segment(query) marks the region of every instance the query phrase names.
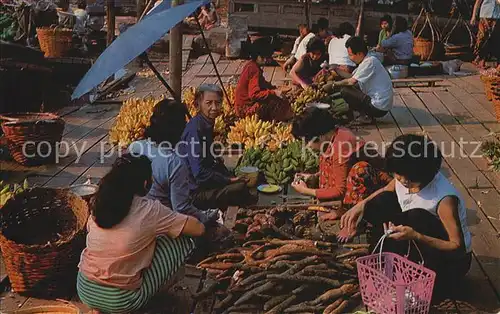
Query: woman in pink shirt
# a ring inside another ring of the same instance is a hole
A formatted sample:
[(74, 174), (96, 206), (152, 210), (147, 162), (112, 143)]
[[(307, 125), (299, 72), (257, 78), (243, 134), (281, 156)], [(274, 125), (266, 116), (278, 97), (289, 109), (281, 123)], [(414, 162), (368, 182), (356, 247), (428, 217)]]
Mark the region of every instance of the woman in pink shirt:
[(150, 188), (152, 174), (151, 163), (146, 156), (134, 157), (130, 155), (125, 155), (117, 160), (109, 173), (105, 175), (100, 184), (98, 191), (91, 204), (91, 216), (88, 221), (87, 245), (82, 253), (77, 281), (77, 288), (80, 299), (94, 310), (110, 313), (123, 313), (135, 311), (144, 306), (161, 288), (183, 264), (195, 246), (190, 236), (197, 237), (204, 233), (204, 226), (196, 218), (175, 212), (158, 202), (144, 197)]

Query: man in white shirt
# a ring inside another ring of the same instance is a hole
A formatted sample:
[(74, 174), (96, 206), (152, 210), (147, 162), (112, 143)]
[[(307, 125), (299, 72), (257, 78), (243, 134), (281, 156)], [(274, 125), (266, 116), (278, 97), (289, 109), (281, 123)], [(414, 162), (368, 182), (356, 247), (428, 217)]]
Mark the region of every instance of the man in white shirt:
[(315, 34), (311, 32), (310, 28), (305, 24), (299, 24), (298, 29), (299, 27), (299, 32), (300, 36), (296, 40), (290, 57), (283, 66), (285, 71), (291, 68), (295, 63), (298, 60), (307, 53), (307, 45), (311, 39), (315, 38)]
[(374, 118), (379, 118), (384, 116), (392, 109), (393, 103), (393, 93), (392, 82), (387, 72), (381, 63), (376, 57), (367, 55), (368, 51), (365, 43), (361, 37), (352, 37), (347, 40), (345, 45), (348, 51), (349, 58), (359, 66), (354, 70), (352, 77), (338, 82), (334, 82), (326, 84), (323, 89), (328, 92), (333, 91), (335, 87), (341, 86), (341, 93), (343, 98), (349, 105), (351, 112), (356, 111), (365, 115), (373, 122)]

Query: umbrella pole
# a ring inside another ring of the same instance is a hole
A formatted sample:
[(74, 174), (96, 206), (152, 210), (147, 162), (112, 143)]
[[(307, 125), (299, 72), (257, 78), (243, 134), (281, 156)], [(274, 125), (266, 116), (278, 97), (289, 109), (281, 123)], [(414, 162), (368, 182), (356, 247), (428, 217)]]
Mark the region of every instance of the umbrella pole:
[(209, 57), (213, 66), (217, 77), (223, 91), (225, 97), (230, 107), (232, 104), (230, 100), (220, 75), (210, 49), (202, 27), (197, 14), (195, 14), (195, 19), (201, 33), (202, 38), (206, 47), (207, 47), (208, 51)]
[[(148, 66), (159, 80), (166, 88), (176, 101), (177, 101), (182, 104), (181, 100), (178, 96), (163, 77), (150, 60), (146, 53), (142, 53), (141, 57)], [(184, 106), (186, 110), (186, 114), (190, 120), (192, 118), (186, 105), (184, 103)]]

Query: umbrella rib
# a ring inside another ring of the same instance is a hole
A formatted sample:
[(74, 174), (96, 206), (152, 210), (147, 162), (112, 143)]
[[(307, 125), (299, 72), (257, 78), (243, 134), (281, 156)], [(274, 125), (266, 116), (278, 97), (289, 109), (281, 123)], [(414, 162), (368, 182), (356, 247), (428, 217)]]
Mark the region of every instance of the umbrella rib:
[(202, 38), (206, 47), (208, 50), (209, 57), (216, 73), (216, 75), (223, 91), (226, 99), (229, 105), (232, 106), (232, 104), (230, 100), (227, 92), (224, 85), (221, 77), (217, 68), (217, 66), (213, 57), (208, 43), (204, 33), (203, 27), (202, 27), (197, 14), (195, 12), (195, 19), (201, 33)]
[(144, 52), (141, 57), (159, 80), (166, 88), (176, 101), (177, 101), (182, 104), (185, 108), (186, 114), (190, 120), (192, 118), (186, 105), (182, 103), (181, 99), (178, 96), (163, 77), (150, 60), (146, 52)]

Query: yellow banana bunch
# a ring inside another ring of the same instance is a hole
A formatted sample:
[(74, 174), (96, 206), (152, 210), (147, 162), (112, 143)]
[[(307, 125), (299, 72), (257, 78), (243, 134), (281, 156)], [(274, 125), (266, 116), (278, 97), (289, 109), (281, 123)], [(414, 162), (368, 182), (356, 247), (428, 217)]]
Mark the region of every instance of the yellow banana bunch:
[(294, 138), (291, 132), (292, 126), (289, 124), (279, 123), (274, 126), (270, 140), (266, 143), (268, 149), (273, 152), (275, 151), (279, 148), (294, 140)]
[(195, 87), (189, 87), (184, 90), (182, 97), (182, 100), (186, 105), (191, 116), (195, 116), (196, 115), (198, 110), (197, 109), (195, 103)]
[(311, 87), (307, 87), (309, 88), (304, 89), (292, 104), (292, 108), (295, 114), (297, 115), (301, 113), (305, 109), (305, 105), (312, 102), (316, 102), (328, 96), (326, 93), (321, 90), (316, 90)]
[(14, 185), (4, 183), (3, 181), (0, 181), (0, 208), (3, 207), (8, 200), (18, 194), (29, 188), (28, 184), (27, 179), (25, 179), (22, 186), (18, 184), (12, 184)]
[(293, 136), (291, 134), (291, 125), (260, 120), (256, 114), (237, 121), (234, 125), (230, 127), (230, 131), (228, 134), (228, 144), (245, 144), (245, 148), (256, 147), (262, 147), (267, 146), (269, 149), (274, 150), (281, 146), (293, 140)]
[(144, 132), (147, 126), (149, 126), (150, 120), (154, 107), (158, 101), (164, 99), (164, 95), (159, 98), (149, 97), (143, 99), (133, 98), (129, 99), (123, 104), (114, 124), (109, 133), (109, 139), (112, 144), (118, 145), (121, 147), (126, 147), (135, 140), (144, 139)]

